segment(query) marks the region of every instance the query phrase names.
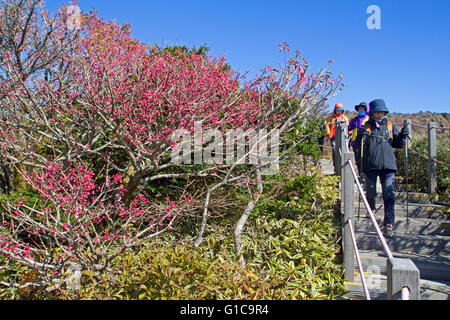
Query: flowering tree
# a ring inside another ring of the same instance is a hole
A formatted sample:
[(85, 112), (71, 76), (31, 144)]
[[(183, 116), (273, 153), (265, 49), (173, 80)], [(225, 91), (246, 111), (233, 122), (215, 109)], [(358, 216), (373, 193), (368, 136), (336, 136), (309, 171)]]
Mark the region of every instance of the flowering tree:
[[(296, 52), (280, 70), (268, 67), (252, 81), (247, 81), (227, 66), (224, 59), (177, 50), (169, 51), (147, 46), (130, 37), (130, 26), (102, 21), (96, 13), (84, 14), (79, 31), (66, 28), (67, 12), (64, 7), (53, 17), (41, 7), (39, 0), (1, 1), (0, 30), (0, 146), (4, 191), (11, 192), (14, 171), (20, 182), (39, 196), (32, 204), (15, 193), (1, 199), (0, 254), (29, 265), (58, 271), (73, 260), (84, 268), (106, 268), (109, 261), (124, 248), (136, 246), (170, 228), (194, 202), (185, 188), (174, 201), (166, 198), (166, 204), (155, 204), (141, 188), (142, 183), (166, 178), (211, 177), (216, 181), (203, 192), (202, 221), (195, 243), (200, 246), (210, 212), (209, 208), (212, 192), (223, 186), (237, 184), (247, 188), (252, 198), (235, 227), (236, 251), (241, 252), (240, 235), (248, 217), (262, 192), (261, 164), (240, 167), (233, 163), (212, 163), (201, 166), (184, 165), (172, 161), (171, 153), (179, 142), (173, 139), (174, 132), (181, 129), (194, 134), (196, 121), (201, 121), (203, 130), (213, 129), (223, 132), (231, 129), (280, 131), (281, 136), (293, 129), (294, 125), (338, 91), (341, 85), (340, 79), (332, 79), (327, 69), (311, 74), (305, 60)], [(289, 47), (282, 43), (282, 50), (288, 57)], [(201, 146), (207, 146), (211, 141), (201, 140)]]
[[(66, 169), (62, 163), (48, 163), (44, 169), (29, 173), (25, 172), (21, 173), (31, 188), (40, 195), (29, 204), (26, 198), (17, 198), (2, 204), (5, 214), (2, 223), (2, 234), (0, 238), (0, 252), (31, 266), (44, 267), (58, 270), (68, 261), (74, 259), (84, 268), (105, 268), (108, 262), (122, 249), (132, 247), (170, 228), (177, 215), (179, 208), (175, 208), (175, 202), (168, 202), (166, 206), (152, 204), (142, 193), (138, 193), (129, 206), (125, 207), (122, 198), (125, 190), (120, 174), (110, 177), (106, 176), (103, 184), (96, 183), (98, 179), (89, 168), (80, 162)], [(110, 253), (105, 252), (112, 246), (121, 249)]]

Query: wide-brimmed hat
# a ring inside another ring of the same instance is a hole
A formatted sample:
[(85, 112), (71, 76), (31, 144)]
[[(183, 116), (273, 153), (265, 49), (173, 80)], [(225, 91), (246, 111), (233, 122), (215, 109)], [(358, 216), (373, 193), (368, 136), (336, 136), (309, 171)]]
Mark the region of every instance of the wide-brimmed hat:
[(368, 106), (367, 103), (363, 102), (361, 102), (361, 103), (355, 106), (355, 110), (358, 111), (358, 108), (361, 106), (365, 107), (366, 111), (368, 110)]
[(371, 115), (376, 112), (384, 112), (389, 113), (389, 111), (383, 99), (376, 99), (369, 103), (370, 109), (370, 115)]

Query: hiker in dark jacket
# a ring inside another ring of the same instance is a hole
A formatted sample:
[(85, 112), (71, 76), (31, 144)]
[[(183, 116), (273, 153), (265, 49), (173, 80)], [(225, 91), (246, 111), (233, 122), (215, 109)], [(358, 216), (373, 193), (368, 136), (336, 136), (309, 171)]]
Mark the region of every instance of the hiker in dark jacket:
[(360, 128), (355, 141), (356, 148), (362, 148), (362, 169), (366, 177), (366, 196), (371, 209), (375, 211), (377, 190), (376, 189), (377, 176), (380, 178), (384, 203), (384, 210), (383, 233), (389, 237), (393, 237), (393, 227), (395, 220), (395, 213), (394, 176), (397, 169), (396, 160), (393, 148), (403, 148), (405, 139), (409, 134), (407, 125), (399, 132), (397, 128), (386, 119), (386, 115), (389, 111), (383, 99), (377, 99), (369, 103), (370, 109), (370, 117), (366, 124)]

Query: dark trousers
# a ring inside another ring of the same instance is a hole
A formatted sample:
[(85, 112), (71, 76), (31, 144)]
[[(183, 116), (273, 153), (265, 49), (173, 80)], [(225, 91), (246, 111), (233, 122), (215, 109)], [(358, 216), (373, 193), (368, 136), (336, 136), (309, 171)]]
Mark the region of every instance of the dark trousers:
[(376, 197), (377, 193), (376, 186), (377, 178), (379, 176), (382, 187), (382, 191), (384, 203), (384, 218), (383, 225), (389, 224), (393, 225), (395, 221), (395, 211), (394, 207), (395, 205), (394, 182), (394, 177), (395, 173), (391, 171), (385, 170), (374, 170), (365, 172), (366, 180), (366, 195), (369, 205), (372, 210), (375, 210), (376, 204)]

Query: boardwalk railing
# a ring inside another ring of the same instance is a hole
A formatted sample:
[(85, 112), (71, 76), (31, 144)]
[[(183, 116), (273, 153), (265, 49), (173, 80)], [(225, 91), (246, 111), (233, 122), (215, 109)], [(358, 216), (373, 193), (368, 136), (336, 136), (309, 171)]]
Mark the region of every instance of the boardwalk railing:
[(379, 227), (375, 217), (369, 205), (354, 166), (354, 153), (349, 151), (348, 146), (348, 129), (346, 123), (341, 123), (336, 126), (336, 141), (335, 150), (337, 174), (341, 176), (341, 198), (344, 204), (343, 227), (344, 276), (347, 281), (354, 282), (354, 264), (356, 255), (357, 263), (366, 300), (370, 300), (370, 296), (357, 244), (354, 230), (355, 184), (366, 208), (384, 252), (387, 257), (387, 263), (386, 267), (387, 275), (387, 299), (392, 300), (411, 299), (416, 300), (420, 299), (420, 271), (410, 259), (404, 259), (394, 258), (384, 237)]

